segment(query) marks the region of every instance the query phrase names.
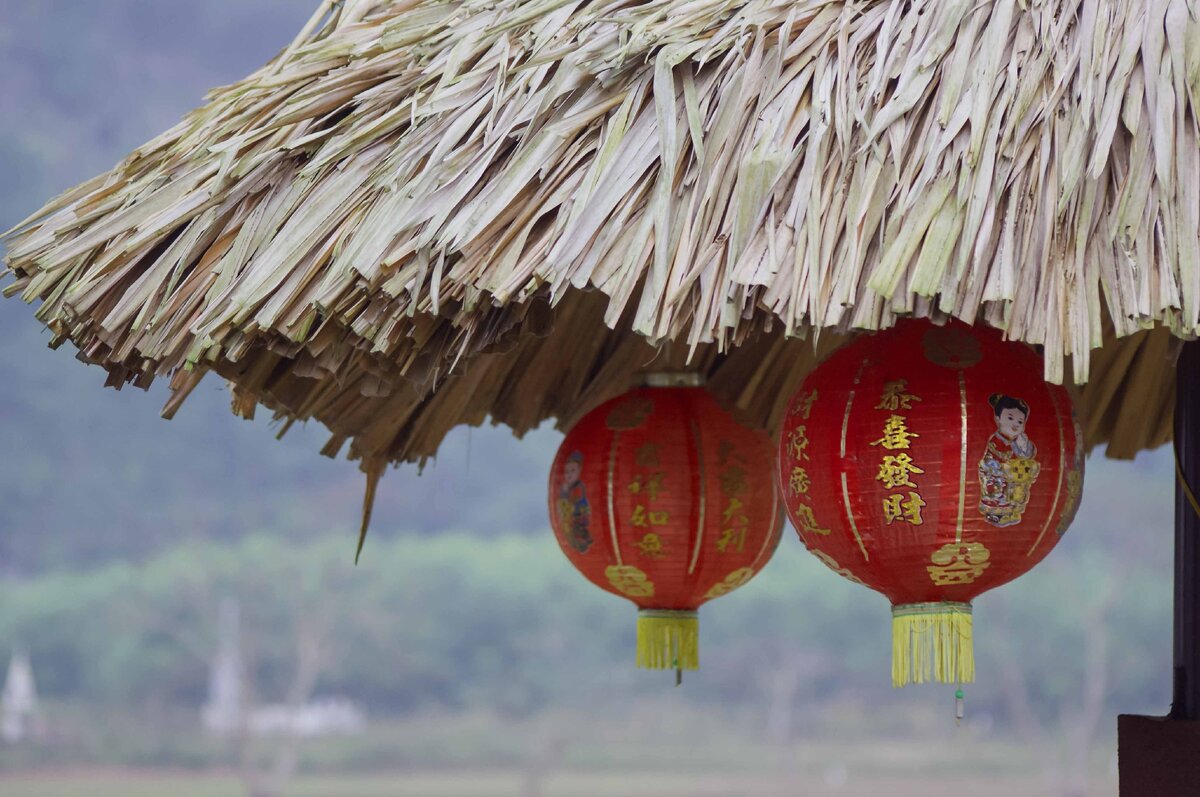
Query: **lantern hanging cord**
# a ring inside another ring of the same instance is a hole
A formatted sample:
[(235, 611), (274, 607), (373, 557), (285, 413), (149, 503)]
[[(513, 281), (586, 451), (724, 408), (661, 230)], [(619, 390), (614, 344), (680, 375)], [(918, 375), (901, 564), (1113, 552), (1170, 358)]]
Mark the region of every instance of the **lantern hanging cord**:
[(1177, 480), (1194, 513), (1200, 517), (1200, 501), (1198, 501), (1194, 492), (1184, 476), (1178, 452), (1178, 446), (1177, 443), (1173, 445), (1173, 455)]

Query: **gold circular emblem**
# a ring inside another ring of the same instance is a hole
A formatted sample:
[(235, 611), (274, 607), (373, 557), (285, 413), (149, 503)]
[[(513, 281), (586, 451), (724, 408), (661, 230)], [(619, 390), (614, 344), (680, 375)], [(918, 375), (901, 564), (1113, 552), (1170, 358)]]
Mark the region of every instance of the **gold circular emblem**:
[(755, 572), (753, 568), (745, 567), (736, 570), (728, 574), (724, 579), (713, 586), (705, 595), (705, 599), (711, 599), (725, 595), (733, 591), (747, 583), (754, 576)]
[(606, 568), (605, 574), (612, 586), (620, 593), (630, 597), (649, 597), (654, 595), (654, 584), (648, 578), (647, 574), (638, 568), (630, 565), (613, 565)]

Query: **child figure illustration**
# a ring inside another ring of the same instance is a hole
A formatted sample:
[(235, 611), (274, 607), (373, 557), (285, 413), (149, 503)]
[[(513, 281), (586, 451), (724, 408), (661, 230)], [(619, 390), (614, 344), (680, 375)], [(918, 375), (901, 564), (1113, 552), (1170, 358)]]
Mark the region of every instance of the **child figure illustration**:
[(564, 466), (557, 502), (561, 526), (564, 530), (566, 540), (572, 549), (582, 553), (589, 549), (593, 541), (589, 531), (590, 517), (590, 510), (585, 487), (581, 480), (583, 457), (582, 452), (576, 451), (570, 454)]
[(1024, 431), (1030, 410), (1026, 401), (1003, 394), (993, 394), (989, 399), (997, 429), (991, 436), (978, 466), (981, 491), (979, 510), (988, 522), (998, 527), (1012, 526), (1020, 522), (1028, 502), (1031, 488), (1040, 470), (1036, 457), (1036, 447)]

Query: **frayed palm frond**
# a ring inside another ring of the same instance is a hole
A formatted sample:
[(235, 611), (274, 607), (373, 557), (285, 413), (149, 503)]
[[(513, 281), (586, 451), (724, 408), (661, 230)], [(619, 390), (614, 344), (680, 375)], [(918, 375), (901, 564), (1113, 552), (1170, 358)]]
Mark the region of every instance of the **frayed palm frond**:
[[(491, 417), (522, 431), (549, 417), (569, 418), (626, 386), (640, 369), (670, 364), (704, 370), (715, 389), (763, 426), (773, 422), (790, 386), (845, 334), (887, 327), (904, 314), (989, 323), (1044, 349), (1048, 379), (1088, 382), (1089, 441), (1114, 440), (1114, 452), (1127, 455), (1170, 436), (1143, 412), (1148, 403), (1170, 404), (1169, 340), (1151, 327), (1190, 337), (1200, 331), (1200, 3), (1196, 0), (1115, 3), (1104, 0), (655, 0), (349, 0), (324, 4), (301, 36), (264, 70), (210, 95), (208, 104), (101, 176), (53, 201), (8, 236), (9, 293), (43, 303), (38, 314), (59, 340), (71, 340), (117, 384), (172, 375), (171, 413), (208, 369), (234, 382), (236, 411), (247, 416), (261, 402), (288, 419), (318, 418), (335, 432), (327, 454), (352, 439), (352, 455), (370, 463), (429, 457), (450, 427)], [(1127, 423), (1129, 400), (1143, 411)]]

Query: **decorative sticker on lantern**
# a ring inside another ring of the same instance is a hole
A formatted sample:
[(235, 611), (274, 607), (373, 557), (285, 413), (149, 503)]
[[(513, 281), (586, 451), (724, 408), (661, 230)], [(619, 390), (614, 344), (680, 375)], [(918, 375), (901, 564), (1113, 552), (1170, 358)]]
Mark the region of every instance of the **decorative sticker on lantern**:
[(1040, 471), (1036, 446), (1026, 433), (1025, 428), (1029, 413), (1029, 405), (1023, 399), (997, 393), (989, 397), (997, 429), (989, 439), (978, 469), (981, 492), (979, 510), (987, 522), (998, 527), (1008, 527), (1020, 523), (1028, 503), (1032, 486)]
[(585, 554), (594, 542), (589, 530), (591, 514), (585, 486), (581, 480), (581, 475), (583, 464), (583, 453), (574, 450), (568, 457), (564, 465), (558, 495), (557, 506), (560, 524), (566, 542), (573, 550)]
[(654, 595), (654, 585), (645, 572), (636, 567), (629, 565), (611, 565), (605, 569), (605, 575), (613, 587), (622, 594), (631, 597), (650, 597)]
[(754, 577), (754, 570), (750, 567), (744, 567), (729, 573), (724, 579), (713, 586), (704, 596), (705, 600), (712, 599), (726, 595), (749, 582)]
[(927, 505), (912, 477), (926, 472), (912, 458), (907, 451), (911, 449), (912, 441), (921, 436), (909, 428), (907, 416), (899, 413), (904, 410), (911, 410), (913, 403), (922, 400), (920, 396), (907, 392), (907, 380), (899, 379), (885, 383), (880, 399), (875, 408), (889, 413), (883, 424), (880, 437), (869, 444), (890, 452), (902, 452), (897, 454), (888, 453), (882, 454), (877, 479), (887, 491), (898, 490), (883, 497), (881, 506), (885, 521), (889, 526), (897, 522), (904, 522), (916, 526), (924, 525), (922, 509)]
[(981, 543), (977, 542), (947, 543), (931, 555), (932, 564), (926, 568), (934, 584), (940, 586), (951, 586), (971, 584), (990, 566), (990, 551)]
[(744, 551), (749, 521), (745, 505), (741, 498), (749, 487), (746, 478), (746, 460), (729, 441), (721, 440), (718, 449), (718, 479), (722, 498), (725, 504), (721, 516), (722, 524), (721, 531), (716, 540), (716, 546), (719, 553), (740, 553)]

